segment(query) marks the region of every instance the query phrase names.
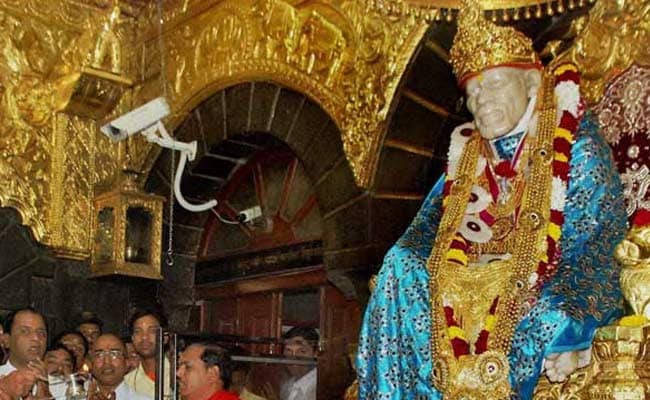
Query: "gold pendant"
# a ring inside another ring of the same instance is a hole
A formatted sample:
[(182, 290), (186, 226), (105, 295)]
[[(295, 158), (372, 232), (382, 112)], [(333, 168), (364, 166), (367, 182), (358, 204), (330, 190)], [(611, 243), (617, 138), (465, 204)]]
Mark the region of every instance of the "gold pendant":
[(457, 360), (453, 360), (448, 363), (444, 360), (435, 360), (433, 376), (436, 388), (443, 393), (443, 398), (453, 400), (506, 399), (510, 397), (511, 390), (509, 382), (509, 364), (506, 355), (497, 351), (490, 351), (477, 355), (470, 355), (462, 356)]

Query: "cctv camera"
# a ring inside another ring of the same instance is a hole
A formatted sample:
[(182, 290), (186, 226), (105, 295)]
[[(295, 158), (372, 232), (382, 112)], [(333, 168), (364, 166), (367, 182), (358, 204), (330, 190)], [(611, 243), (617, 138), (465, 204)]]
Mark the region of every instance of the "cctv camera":
[(260, 206), (255, 206), (240, 212), (237, 216), (237, 218), (238, 222), (243, 223), (249, 223), (262, 216), (262, 211)]
[(170, 109), (164, 97), (159, 97), (123, 115), (101, 127), (101, 131), (114, 142), (123, 140), (141, 131), (154, 125), (163, 118), (170, 114)]

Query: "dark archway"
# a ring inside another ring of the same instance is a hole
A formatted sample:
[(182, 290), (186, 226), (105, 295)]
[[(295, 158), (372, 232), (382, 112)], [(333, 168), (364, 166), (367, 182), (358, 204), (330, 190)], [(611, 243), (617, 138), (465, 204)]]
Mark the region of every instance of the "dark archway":
[[(186, 197), (197, 202), (211, 198), (222, 191), (231, 177), (256, 154), (280, 143), (288, 148), (300, 162), (312, 185), (322, 220), (322, 257), (328, 279), (349, 298), (357, 297), (357, 286), (364, 287), (370, 271), (377, 265), (380, 256), (374, 247), (371, 227), (372, 199), (368, 192), (357, 187), (344, 153), (339, 130), (330, 117), (316, 104), (304, 95), (269, 82), (246, 82), (217, 92), (193, 110), (175, 132), (175, 136), (183, 141), (198, 140), (199, 152), (195, 161), (187, 166), (181, 188)], [(191, 294), (194, 286), (194, 269), (204, 228), (211, 213), (190, 214), (175, 204), (174, 211), (174, 240), (176, 255), (176, 264), (172, 270), (164, 271), (165, 281), (162, 286), (163, 298), (186, 318), (193, 301)], [(163, 151), (149, 174), (146, 189), (168, 196), (170, 177), (170, 152)]]

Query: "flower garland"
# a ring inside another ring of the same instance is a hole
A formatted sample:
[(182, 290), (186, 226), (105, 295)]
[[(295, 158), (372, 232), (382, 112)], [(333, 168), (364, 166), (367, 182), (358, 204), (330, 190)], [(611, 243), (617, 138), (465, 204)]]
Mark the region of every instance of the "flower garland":
[[(572, 64), (563, 64), (552, 71), (555, 79), (554, 95), (557, 106), (557, 123), (553, 135), (553, 151), (550, 213), (546, 237), (547, 250), (538, 262), (536, 271), (531, 274), (528, 281), (529, 289), (533, 292), (539, 292), (544, 284), (551, 278), (557, 269), (560, 253), (559, 242), (564, 221), (564, 209), (569, 176), (571, 149), (576, 131), (585, 108), (579, 92), (579, 76), (576, 67)], [(448, 157), (447, 177), (443, 192), (443, 209), (446, 207), (458, 166), (465, 147), (475, 128), (471, 122), (460, 126), (453, 132)], [(457, 321), (452, 304), (443, 300), (444, 319), (447, 326), (446, 331), (456, 358), (469, 354), (471, 350), (467, 334)], [(454, 235), (446, 254), (446, 261), (461, 267), (467, 267), (469, 260), (468, 253), (471, 241), (458, 232)], [(497, 323), (496, 313), (499, 303), (498, 295), (492, 302), (482, 328), (474, 344), (474, 354), (480, 354), (488, 351), (488, 338)], [(483, 157), (479, 157), (476, 174), (490, 173), (488, 164)], [(479, 213), (480, 218), (489, 228), (496, 220), (485, 209)], [(506, 178), (514, 177), (513, 169), (501, 166), (494, 172)], [(519, 207), (515, 211), (515, 220), (518, 219)]]

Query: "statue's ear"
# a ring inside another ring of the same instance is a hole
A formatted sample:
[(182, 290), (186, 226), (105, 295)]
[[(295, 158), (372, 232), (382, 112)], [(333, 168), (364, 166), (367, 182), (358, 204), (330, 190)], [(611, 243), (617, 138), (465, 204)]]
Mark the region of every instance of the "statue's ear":
[(541, 75), (541, 71), (537, 69), (529, 69), (525, 71), (524, 78), (526, 85), (528, 97), (531, 98), (535, 97), (541, 84), (542, 79)]

